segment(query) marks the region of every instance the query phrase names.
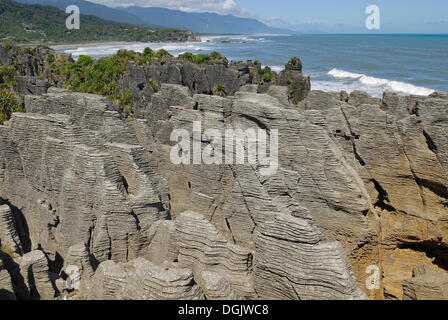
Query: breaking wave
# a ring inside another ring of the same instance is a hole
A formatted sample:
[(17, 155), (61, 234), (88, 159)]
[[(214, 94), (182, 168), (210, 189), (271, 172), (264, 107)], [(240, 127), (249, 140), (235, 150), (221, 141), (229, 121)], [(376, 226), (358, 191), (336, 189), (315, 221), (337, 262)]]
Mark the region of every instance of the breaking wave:
[(123, 49), (132, 50), (138, 52), (143, 52), (144, 48), (149, 47), (154, 50), (157, 51), (161, 49), (164, 49), (176, 56), (187, 51), (192, 52), (209, 49), (208, 47), (204, 46), (199, 42), (185, 42), (183, 43), (133, 43), (113, 44), (87, 45), (76, 47), (72, 49), (63, 50), (65, 53), (72, 54), (73, 58), (76, 59), (81, 55), (88, 55), (96, 58), (115, 54), (118, 50)]
[[(337, 69), (332, 69), (327, 74), (337, 79), (355, 80), (353, 82), (342, 85), (343, 89), (342, 90), (348, 89), (349, 91), (358, 90), (362, 90), (372, 94), (374, 91), (377, 97), (379, 92), (382, 96), (382, 92), (389, 91), (395, 92), (408, 95), (420, 95), (427, 96), (433, 93), (435, 91), (429, 88), (421, 87), (409, 83), (398, 81), (378, 78), (362, 74), (355, 73)], [(325, 86), (325, 83), (317, 83), (318, 85)]]

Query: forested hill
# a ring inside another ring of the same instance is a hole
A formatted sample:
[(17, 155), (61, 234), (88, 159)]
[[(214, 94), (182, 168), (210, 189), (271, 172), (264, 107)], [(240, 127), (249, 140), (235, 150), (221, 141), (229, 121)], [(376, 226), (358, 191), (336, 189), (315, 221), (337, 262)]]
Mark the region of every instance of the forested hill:
[(81, 15), (81, 19), (80, 29), (76, 30), (70, 30), (66, 28), (66, 20), (68, 16), (65, 12), (55, 7), (50, 6), (32, 5), (27, 5), (8, 0), (0, 0), (0, 39), (7, 39), (13, 41), (22, 42), (69, 43), (103, 41), (186, 41), (194, 39), (194, 34), (189, 31), (169, 29), (160, 29), (115, 22), (104, 20), (94, 16)]
[[(96, 16), (102, 19), (123, 23), (128, 23), (136, 25), (148, 25), (135, 16), (122, 10), (111, 8), (104, 5), (83, 0), (13, 0), (17, 2), (30, 5), (34, 4), (38, 4), (48, 6), (48, 5), (56, 7), (64, 11), (68, 6), (73, 5), (78, 6), (82, 14)], [(159, 27), (154, 25), (149, 25), (152, 27)]]

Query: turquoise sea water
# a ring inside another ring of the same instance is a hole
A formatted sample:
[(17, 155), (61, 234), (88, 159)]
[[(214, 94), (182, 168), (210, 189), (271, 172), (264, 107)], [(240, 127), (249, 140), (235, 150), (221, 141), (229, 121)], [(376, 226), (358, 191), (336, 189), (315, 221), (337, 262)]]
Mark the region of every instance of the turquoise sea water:
[[(175, 55), (188, 51), (195, 53), (209, 53), (216, 50), (231, 60), (257, 60), (277, 71), (283, 69), (283, 64), (293, 56), (298, 56), (302, 61), (305, 73), (311, 76), (312, 88), (326, 91), (355, 90), (363, 90), (375, 96), (381, 96), (384, 91), (394, 91), (403, 94), (413, 94), (428, 95), (435, 90), (448, 92), (448, 35), (300, 35), (296, 36), (274, 35), (237, 35), (223, 36), (200, 36), (202, 42), (182, 43), (133, 43), (118, 45), (85, 46), (65, 51), (72, 54), (75, 58), (81, 54), (86, 54), (97, 57), (113, 54), (119, 49), (124, 48), (141, 51), (147, 46), (157, 49), (163, 48)], [(223, 40), (230, 40), (230, 43), (222, 43)]]

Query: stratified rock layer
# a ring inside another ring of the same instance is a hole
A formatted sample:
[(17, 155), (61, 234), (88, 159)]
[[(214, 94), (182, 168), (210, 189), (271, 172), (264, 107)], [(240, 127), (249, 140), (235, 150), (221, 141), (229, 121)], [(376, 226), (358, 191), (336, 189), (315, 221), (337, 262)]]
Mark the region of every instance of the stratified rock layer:
[(404, 300), (448, 300), (448, 275), (441, 271), (425, 265), (414, 268), (413, 277), (414, 278), (403, 281)]
[(42, 299), (46, 300), (54, 298), (56, 294), (53, 284), (50, 278), (48, 261), (44, 253), (39, 250), (35, 250), (26, 254), (19, 259), (21, 272), (30, 293), (30, 298), (35, 299)]
[(88, 297), (91, 299), (104, 299), (160, 300), (164, 299), (171, 300), (194, 300), (203, 299), (203, 294), (201, 289), (194, 281), (192, 270), (175, 268), (172, 269), (158, 266), (142, 258), (138, 258), (125, 264), (118, 264), (110, 261), (103, 262), (98, 268), (92, 281), (92, 288)]
[[(134, 119), (127, 118), (107, 98), (51, 88), (41, 96), (28, 95), (23, 99), (28, 113), (15, 113), (7, 126), (0, 126), (0, 241), (5, 247), (0, 256), (0, 294), (9, 298), (35, 297), (49, 299), (68, 290), (61, 287), (64, 269), (73, 265), (81, 271), (81, 285), (74, 297), (100, 299), (358, 299), (373, 298), (406, 299), (445, 298), (446, 285), (432, 274), (413, 273), (414, 267), (435, 268), (441, 280), (448, 274), (448, 141), (448, 94), (436, 93), (428, 97), (384, 95), (383, 99), (375, 99), (361, 92), (345, 93), (308, 92), (309, 78), (301, 74), (301, 65), (293, 59), (273, 83), (260, 87), (258, 80), (249, 78), (251, 70), (257, 66), (248, 62), (206, 67), (177, 62), (160, 65), (156, 60), (152, 71), (130, 64), (128, 77), (122, 81), (130, 90), (141, 90)], [(174, 164), (170, 159), (174, 143), (169, 138), (174, 129), (184, 129), (192, 137), (189, 141), (216, 155), (218, 145), (207, 129), (230, 129), (263, 129), (269, 140), (278, 129), (278, 165), (266, 176), (267, 164)], [(381, 272), (379, 291), (366, 286), (367, 269), (375, 265)], [(221, 78), (227, 81), (228, 97), (210, 95), (213, 85)], [(138, 89), (150, 75), (162, 84), (158, 90)], [(201, 121), (201, 137), (192, 136), (193, 121)], [(300, 90), (282, 85), (289, 78)]]
[(250, 283), (252, 266), (252, 255), (250, 250), (230, 243), (227, 239), (217, 232), (214, 226), (201, 215), (193, 212), (183, 212), (176, 220), (176, 234), (179, 245), (179, 253), (178, 260), (179, 264), (192, 268), (195, 272), (199, 274), (206, 270), (214, 271), (223, 275), (232, 285), (234, 289), (244, 297), (254, 297), (255, 293)]

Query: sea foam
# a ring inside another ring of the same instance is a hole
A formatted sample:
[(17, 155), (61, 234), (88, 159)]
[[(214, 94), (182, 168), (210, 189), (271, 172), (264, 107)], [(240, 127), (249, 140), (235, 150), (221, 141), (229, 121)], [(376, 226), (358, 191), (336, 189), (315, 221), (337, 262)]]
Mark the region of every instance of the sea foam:
[(386, 79), (378, 78), (370, 76), (363, 74), (355, 73), (337, 69), (332, 69), (327, 74), (337, 79), (350, 79), (355, 80), (354, 83), (347, 85), (359, 90), (363, 90), (369, 92), (373, 91), (377, 91), (381, 92), (388, 91), (411, 95), (420, 95), (427, 96), (433, 93), (435, 91), (429, 88), (421, 87), (417, 86), (409, 83), (398, 81)]

